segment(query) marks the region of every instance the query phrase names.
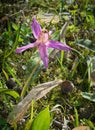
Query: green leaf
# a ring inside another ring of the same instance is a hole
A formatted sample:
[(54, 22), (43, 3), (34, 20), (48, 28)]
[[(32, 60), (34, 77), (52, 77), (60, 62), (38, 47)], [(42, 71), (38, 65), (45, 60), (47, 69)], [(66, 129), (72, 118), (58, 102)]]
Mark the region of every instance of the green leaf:
[(34, 121), (32, 125), (32, 129), (30, 130), (48, 130), (50, 126), (50, 116), (49, 107), (46, 107), (44, 110), (39, 113), (37, 117)]
[(19, 36), (18, 42), (23, 42), (24, 41), (23, 38), (22, 38)]
[(13, 29), (17, 31), (19, 28), (15, 23), (12, 23), (12, 25)]
[(82, 94), (81, 94), (83, 98), (87, 99), (91, 101), (95, 102), (95, 92), (94, 94), (92, 93), (82, 92)]
[(56, 32), (51, 35), (51, 39), (54, 40), (58, 40), (60, 36), (60, 31), (58, 29)]
[(95, 42), (94, 44), (91, 40), (87, 39), (86, 40), (82, 39), (79, 39), (81, 40), (76, 40), (75, 43), (80, 46), (84, 48), (86, 48), (90, 50), (91, 51), (95, 52)]
[(5, 88), (0, 88), (0, 93), (2, 93), (4, 91), (9, 90)]
[(76, 127), (79, 126), (79, 118), (78, 111), (75, 107), (74, 109), (75, 117), (75, 125)]
[(13, 72), (11, 67), (6, 63), (6, 68), (8, 71), (12, 76), (18, 84), (20, 86), (22, 86), (22, 84), (16, 77), (14, 72)]
[(92, 122), (89, 120), (86, 119), (84, 120), (87, 125), (92, 128), (94, 128), (93, 130), (95, 130), (95, 127), (93, 123), (94, 122)]
[(15, 99), (19, 97), (19, 95), (16, 91), (12, 90), (8, 90), (6, 91), (5, 92), (5, 93), (15, 98)]
[(19, 95), (16, 91), (7, 89), (1, 88), (0, 89), (0, 93), (7, 94), (11, 96), (16, 99), (17, 97), (18, 99)]

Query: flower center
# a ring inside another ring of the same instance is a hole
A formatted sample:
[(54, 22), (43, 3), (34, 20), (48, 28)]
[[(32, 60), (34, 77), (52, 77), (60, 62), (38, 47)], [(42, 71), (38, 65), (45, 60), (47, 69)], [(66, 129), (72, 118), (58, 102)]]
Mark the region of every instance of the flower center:
[(49, 39), (49, 33), (45, 30), (46, 31), (42, 31), (39, 36), (37, 40), (37, 42), (41, 44), (45, 44)]

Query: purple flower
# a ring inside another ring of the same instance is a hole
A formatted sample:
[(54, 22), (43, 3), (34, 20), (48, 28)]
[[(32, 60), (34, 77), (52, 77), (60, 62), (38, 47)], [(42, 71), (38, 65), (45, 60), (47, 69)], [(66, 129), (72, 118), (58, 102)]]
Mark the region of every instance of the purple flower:
[(21, 47), (16, 49), (16, 53), (20, 53), (30, 48), (32, 48), (36, 46), (38, 46), (39, 50), (39, 53), (42, 61), (43, 61), (45, 68), (49, 67), (48, 66), (48, 60), (49, 62), (48, 55), (48, 48), (52, 48), (60, 50), (66, 50), (68, 51), (72, 49), (72, 48), (67, 45), (62, 43), (58, 41), (48, 39), (50, 38), (50, 32), (44, 31), (42, 30), (40, 25), (39, 24), (36, 20), (37, 19), (33, 18), (32, 23), (32, 30), (33, 34), (36, 39), (37, 40), (33, 43), (27, 44), (29, 45), (23, 46)]

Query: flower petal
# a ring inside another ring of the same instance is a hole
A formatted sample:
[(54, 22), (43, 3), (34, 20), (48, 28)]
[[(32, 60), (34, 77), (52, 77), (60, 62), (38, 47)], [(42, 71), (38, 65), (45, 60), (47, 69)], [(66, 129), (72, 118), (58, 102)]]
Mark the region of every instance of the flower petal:
[(31, 43), (25, 46), (23, 46), (19, 48), (16, 49), (16, 53), (20, 53), (30, 48), (32, 48), (38, 45), (38, 43), (34, 42), (35, 43)]
[(68, 51), (73, 49), (67, 45), (57, 41), (51, 40), (49, 40), (47, 46), (50, 48), (52, 48), (60, 50), (67, 50)]
[(36, 39), (38, 38), (40, 33), (41, 33), (41, 27), (39, 23), (37, 22), (35, 18), (33, 18), (32, 23), (32, 30), (33, 34)]
[(48, 66), (48, 60), (49, 62), (48, 56), (48, 52), (47, 47), (44, 43), (42, 46), (40, 43), (39, 50), (40, 56), (42, 61), (43, 61), (45, 68), (45, 70)]

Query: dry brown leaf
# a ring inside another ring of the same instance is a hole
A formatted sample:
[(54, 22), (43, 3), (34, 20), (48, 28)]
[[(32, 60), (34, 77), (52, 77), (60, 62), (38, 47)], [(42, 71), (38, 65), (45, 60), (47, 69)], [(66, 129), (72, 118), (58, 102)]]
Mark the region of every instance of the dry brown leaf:
[(42, 23), (43, 22), (48, 23), (52, 22), (54, 24), (59, 22), (59, 16), (57, 15), (55, 15), (51, 13), (49, 14), (47, 13), (43, 14), (39, 13), (36, 15), (37, 19), (40, 19)]
[(55, 81), (48, 82), (35, 86), (28, 94), (25, 98), (14, 107), (12, 112), (9, 114), (8, 119), (7, 119), (10, 124), (12, 125), (17, 122), (21, 120), (26, 113), (29, 108), (31, 105), (31, 101), (34, 99), (36, 101), (43, 97), (44, 96), (50, 91), (64, 81), (60, 80), (53, 80)]
[(77, 127), (71, 130), (89, 130), (91, 129), (87, 126), (80, 126), (78, 127)]

